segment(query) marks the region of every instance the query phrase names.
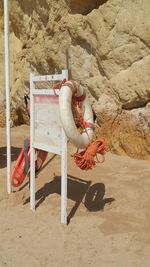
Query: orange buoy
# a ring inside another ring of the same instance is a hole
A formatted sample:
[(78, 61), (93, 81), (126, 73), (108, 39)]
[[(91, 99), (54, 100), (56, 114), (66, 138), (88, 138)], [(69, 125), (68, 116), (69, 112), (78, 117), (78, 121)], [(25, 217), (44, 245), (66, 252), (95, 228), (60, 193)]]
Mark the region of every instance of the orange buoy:
[[(16, 162), (11, 176), (11, 184), (13, 187), (17, 187), (21, 185), (25, 179), (29, 171), (30, 167), (30, 138), (28, 137), (24, 142), (24, 148), (22, 149)], [(43, 164), (46, 159), (48, 152), (40, 150), (36, 150), (37, 158), (35, 164), (35, 171), (39, 171)]]
[(11, 184), (13, 187), (17, 187), (21, 185), (23, 182), (29, 170), (30, 164), (30, 139), (28, 138), (24, 141), (26, 141), (27, 147), (22, 149), (16, 162), (11, 176)]

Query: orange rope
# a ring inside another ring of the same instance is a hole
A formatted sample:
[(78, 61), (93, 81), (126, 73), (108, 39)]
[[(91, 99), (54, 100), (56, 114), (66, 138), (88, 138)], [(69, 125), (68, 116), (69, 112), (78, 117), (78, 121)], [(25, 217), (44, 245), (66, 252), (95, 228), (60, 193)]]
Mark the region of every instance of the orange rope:
[(66, 79), (64, 79), (54, 84), (53, 88), (54, 90), (57, 89), (61, 89), (62, 85), (66, 82)]
[(76, 96), (77, 89), (76, 84), (73, 80), (69, 80), (72, 82), (72, 85), (65, 80), (59, 82), (52, 88), (54, 89), (59, 88), (59, 89), (63, 86), (67, 86), (71, 87), (70, 86), (74, 88), (75, 89), (75, 93), (73, 95), (72, 100), (72, 104), (75, 110), (77, 118), (77, 121), (80, 127), (84, 129), (89, 128), (93, 128), (93, 124), (84, 120), (84, 118), (82, 108), (82, 103), (86, 96), (85, 92), (84, 94), (80, 96)]
[(79, 105), (74, 106), (77, 119), (77, 122), (79, 126), (83, 129), (90, 128), (94, 128), (94, 125), (93, 124), (89, 122), (84, 120), (84, 118), (83, 113), (84, 113), (82, 109), (82, 104), (81, 106), (79, 102)]
[[(92, 142), (86, 149), (86, 150), (80, 152), (73, 155), (75, 162), (80, 169), (84, 170), (88, 170), (93, 168), (94, 166), (95, 168), (96, 163), (100, 163), (104, 162), (104, 155), (108, 150), (108, 146), (105, 140), (103, 139), (97, 139), (97, 140)], [(97, 154), (101, 154), (102, 156), (102, 161), (100, 162), (99, 160), (95, 161), (95, 155), (97, 158)]]

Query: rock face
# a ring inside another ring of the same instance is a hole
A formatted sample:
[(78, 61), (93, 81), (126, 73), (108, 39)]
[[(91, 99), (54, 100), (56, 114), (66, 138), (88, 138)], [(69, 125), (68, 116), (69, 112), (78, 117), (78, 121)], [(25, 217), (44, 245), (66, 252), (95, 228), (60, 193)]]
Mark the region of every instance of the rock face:
[[(33, 71), (37, 73), (44, 74), (58, 72), (68, 67), (67, 62), (67, 55), (69, 56), (71, 69), (70, 78), (80, 81), (88, 92), (94, 112), (96, 116), (96, 129), (97, 135), (102, 135), (106, 137), (109, 143), (110, 149), (116, 153), (123, 154), (127, 154), (133, 157), (146, 159), (150, 159), (150, 36), (150, 1), (148, 0), (77, 0), (35, 0), (11, 0), (10, 5), (10, 20), (11, 88), (12, 101), (11, 105), (12, 125), (27, 122), (27, 117), (25, 111), (23, 100), (23, 94), (29, 92), (29, 72)], [(1, 78), (0, 91), (0, 125), (4, 126), (5, 109), (4, 100), (4, 72), (2, 67), (0, 67)], [(0, 42), (3, 42), (3, 25), (2, 21), (3, 9), (2, 0), (0, 0), (0, 14), (1, 18), (0, 25)], [(3, 47), (0, 46), (0, 56), (1, 66), (3, 62)]]

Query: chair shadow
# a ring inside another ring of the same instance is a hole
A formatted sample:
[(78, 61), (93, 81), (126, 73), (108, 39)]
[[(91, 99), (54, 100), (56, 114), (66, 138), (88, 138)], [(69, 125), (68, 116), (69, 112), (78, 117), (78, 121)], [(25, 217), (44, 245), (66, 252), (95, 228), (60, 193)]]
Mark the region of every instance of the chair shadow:
[(105, 198), (105, 185), (102, 183), (96, 183), (91, 186), (86, 194), (84, 204), (88, 211), (92, 212), (96, 212), (102, 210), (103, 212), (105, 205), (105, 204), (109, 203), (110, 205), (116, 199), (112, 198)]
[[(83, 203), (87, 209), (89, 211), (97, 211), (104, 210), (104, 207), (106, 203), (110, 203), (110, 204), (116, 199), (112, 198), (104, 198), (105, 192), (105, 185), (102, 183), (98, 183), (94, 184), (91, 186), (92, 181), (86, 181), (76, 177), (69, 175), (68, 174), (67, 185), (67, 198), (73, 200), (75, 203), (70, 212), (67, 218), (67, 222), (70, 223), (71, 220), (75, 214), (80, 204)], [(35, 193), (36, 204), (35, 208), (38, 208), (47, 197), (52, 194), (56, 193), (60, 195), (61, 195), (61, 177), (59, 176), (55, 176), (52, 181), (51, 181), (47, 183), (40, 189)], [(28, 197), (23, 204), (25, 205), (25, 204), (29, 203), (30, 199), (30, 197)], [(84, 196), (85, 198), (84, 202), (83, 202)]]
[[(0, 168), (5, 168), (7, 165), (7, 147), (0, 147)], [(17, 159), (19, 154), (21, 150), (21, 148), (13, 147), (11, 147), (11, 160), (14, 161)]]

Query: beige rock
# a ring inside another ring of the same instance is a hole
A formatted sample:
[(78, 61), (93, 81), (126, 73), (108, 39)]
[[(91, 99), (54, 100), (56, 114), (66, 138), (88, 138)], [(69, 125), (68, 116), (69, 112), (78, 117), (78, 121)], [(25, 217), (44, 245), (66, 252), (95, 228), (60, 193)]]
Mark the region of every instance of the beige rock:
[[(29, 73), (32, 71), (36, 73), (45, 74), (57, 72), (69, 67), (69, 72), (70, 78), (80, 81), (89, 95), (93, 110), (97, 117), (97, 126), (98, 132), (107, 137), (111, 149), (117, 153), (126, 153), (131, 156), (140, 158), (149, 158), (148, 142), (149, 134), (150, 68), (150, 0), (107, 0), (80, 1), (64, 0), (57, 1), (55, 0), (12, 0), (10, 3), (10, 31), (11, 55), (10, 59), (11, 79), (11, 93), (12, 97), (11, 110), (13, 124), (27, 123), (28, 119), (25, 110), (23, 98), (24, 94), (29, 92)], [(0, 77), (1, 81), (0, 86), (0, 126), (4, 125), (5, 111), (4, 98), (4, 83), (3, 46), (0, 46)], [(3, 32), (3, 4), (2, 0), (0, 2), (0, 33)], [(3, 44), (3, 34), (1, 34), (0, 40), (0, 44)]]
[(111, 79), (109, 80), (109, 84), (111, 88), (113, 88), (114, 91), (117, 95), (120, 101), (123, 105), (123, 108), (128, 109), (139, 107), (143, 106), (150, 101), (150, 86), (149, 88), (150, 80), (150, 54), (137, 62), (134, 63), (131, 67), (126, 70), (122, 71)]

